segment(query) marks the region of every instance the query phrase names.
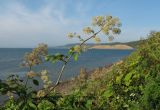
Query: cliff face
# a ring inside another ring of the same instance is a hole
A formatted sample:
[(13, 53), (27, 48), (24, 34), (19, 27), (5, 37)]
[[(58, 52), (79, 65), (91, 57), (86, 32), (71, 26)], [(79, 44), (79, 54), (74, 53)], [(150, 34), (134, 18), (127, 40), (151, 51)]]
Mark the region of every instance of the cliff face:
[(91, 47), (90, 49), (134, 49), (132, 47), (127, 45), (122, 44), (119, 44), (115, 45), (96, 45)]

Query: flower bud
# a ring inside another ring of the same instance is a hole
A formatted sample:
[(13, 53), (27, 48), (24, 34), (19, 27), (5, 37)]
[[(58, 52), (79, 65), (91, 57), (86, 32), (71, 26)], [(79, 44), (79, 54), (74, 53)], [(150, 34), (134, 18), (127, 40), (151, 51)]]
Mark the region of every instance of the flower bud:
[(73, 38), (74, 36), (74, 34), (72, 33), (68, 33), (67, 36), (69, 38)]
[(44, 97), (45, 95), (45, 91), (43, 90), (39, 90), (37, 93), (37, 97)]
[(37, 74), (33, 71), (31, 71), (27, 73), (27, 77), (32, 78), (36, 76)]
[(48, 73), (48, 71), (46, 70), (42, 70), (41, 74), (42, 76), (46, 76)]

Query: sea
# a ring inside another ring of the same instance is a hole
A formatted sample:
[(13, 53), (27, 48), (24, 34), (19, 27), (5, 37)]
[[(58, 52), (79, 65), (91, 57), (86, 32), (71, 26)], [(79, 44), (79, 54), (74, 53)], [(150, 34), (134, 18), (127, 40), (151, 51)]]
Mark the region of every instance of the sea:
[[(68, 64), (66, 68), (62, 77), (62, 80), (66, 80), (76, 76), (78, 75), (81, 68), (85, 68), (88, 72), (89, 71), (95, 68), (100, 67), (106, 66), (123, 59), (124, 58), (132, 53), (134, 50), (115, 50), (107, 49), (109, 50), (103, 49), (89, 49), (89, 50), (85, 52), (80, 55), (77, 61), (74, 61), (72, 58), (71, 60)], [(30, 52), (33, 50), (30, 48), (0, 48), (0, 79), (2, 80), (6, 79), (9, 75), (15, 74), (21, 76), (19, 77), (24, 78), (28, 70), (28, 68), (22, 66), (23, 58), (25, 54), (25, 53)], [(46, 69), (49, 71), (49, 75), (52, 81), (54, 82), (57, 78), (58, 77), (58, 73), (62, 65), (62, 63), (60, 62), (53, 64), (50, 62), (46, 62), (42, 64), (34, 67), (33, 66), (33, 70), (36, 72), (39, 72), (44, 69)], [(66, 54), (68, 50), (66, 49), (59, 49), (49, 48), (49, 54), (52, 55), (56, 53), (59, 53)]]
[[(72, 58), (71, 60), (68, 64), (62, 76), (61, 82), (62, 81), (67, 80), (77, 76), (78, 75), (81, 68), (85, 68), (88, 71), (90, 71), (96, 68), (105, 66), (110, 65), (125, 58), (133, 52), (135, 50), (115, 50), (93, 49), (89, 49), (89, 50), (85, 52), (80, 55), (77, 61), (74, 61)], [(14, 75), (18, 75), (21, 79), (26, 80), (26, 73), (30, 69), (22, 66), (23, 58), (25, 54), (32, 51), (32, 49), (30, 48), (0, 48), (0, 80), (4, 80), (8, 78), (7, 77), (14, 74)], [(58, 76), (58, 71), (59, 73), (61, 66), (62, 68), (62, 63), (60, 62), (53, 64), (50, 62), (44, 62), (43, 64), (33, 67), (33, 71), (37, 72), (38, 73), (43, 70), (46, 69), (49, 71), (49, 75), (48, 73), (50, 79), (53, 83), (55, 82)], [(48, 50), (50, 55), (55, 55), (53, 54), (59, 53), (66, 54), (68, 50), (66, 49), (59, 49), (49, 48), (49, 50)], [(39, 86), (35, 86), (32, 82), (33, 81), (28, 82), (28, 86), (30, 87), (30, 86), (34, 89), (38, 90), (43, 88), (43, 82), (42, 82), (39, 77)], [(8, 97), (3, 95), (0, 95), (0, 106), (5, 101), (9, 98)]]

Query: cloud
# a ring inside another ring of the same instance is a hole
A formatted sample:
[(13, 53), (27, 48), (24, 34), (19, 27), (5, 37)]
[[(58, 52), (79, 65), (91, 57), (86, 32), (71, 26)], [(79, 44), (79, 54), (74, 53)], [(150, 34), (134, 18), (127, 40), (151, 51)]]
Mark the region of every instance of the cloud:
[(24, 5), (20, 3), (13, 3), (8, 5), (2, 10), (6, 10), (1, 14), (0, 15), (0, 47), (8, 47), (12, 46), (17, 47), (21, 46), (24, 47), (32, 47), (38, 43), (44, 42), (50, 45), (60, 45), (64, 43), (65, 42), (66, 44), (66, 40), (65, 36), (67, 32), (73, 31), (77, 31), (76, 27), (81, 23), (78, 19), (72, 18), (68, 18), (63, 15), (65, 15), (63, 11), (64, 10), (55, 9), (57, 8), (52, 5), (48, 4), (43, 7), (34, 13), (32, 10), (30, 10)]

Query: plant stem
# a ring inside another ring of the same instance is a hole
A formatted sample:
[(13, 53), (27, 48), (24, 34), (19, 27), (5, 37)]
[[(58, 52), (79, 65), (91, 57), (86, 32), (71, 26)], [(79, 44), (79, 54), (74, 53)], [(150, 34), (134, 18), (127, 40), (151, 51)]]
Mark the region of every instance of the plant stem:
[[(59, 71), (59, 75), (55, 85), (56, 87), (58, 85), (62, 75), (66, 66), (71, 58), (75, 53), (75, 52), (71, 54), (62, 67), (60, 73)], [(80, 46), (84, 46), (82, 45), (89, 40), (97, 35), (101, 30), (99, 30), (99, 31), (95, 33), (90, 37), (83, 41), (80, 45)]]
[[(27, 81), (26, 79), (25, 88), (26, 90), (25, 99), (24, 99), (26, 103), (27, 101), (27, 86), (29, 79), (28, 75), (27, 77)], [(31, 71), (32, 67), (33, 66), (29, 66), (29, 73)]]
[[(27, 79), (25, 85), (25, 89), (28, 83), (29, 77), (27, 75)], [(31, 71), (32, 67), (30, 65), (29, 68), (29, 73)]]
[[(46, 93), (45, 97), (46, 96), (53, 90), (57, 87), (59, 83), (63, 73), (66, 67), (66, 66), (72, 57), (75, 53), (74, 51), (67, 59), (65, 63), (63, 65), (59, 73), (58, 78), (54, 86), (50, 88), (50, 90)], [(84, 43), (96, 36), (97, 34), (101, 32), (102, 29), (99, 30), (99, 31), (95, 33), (91, 36), (82, 42), (80, 45), (82, 47)]]

